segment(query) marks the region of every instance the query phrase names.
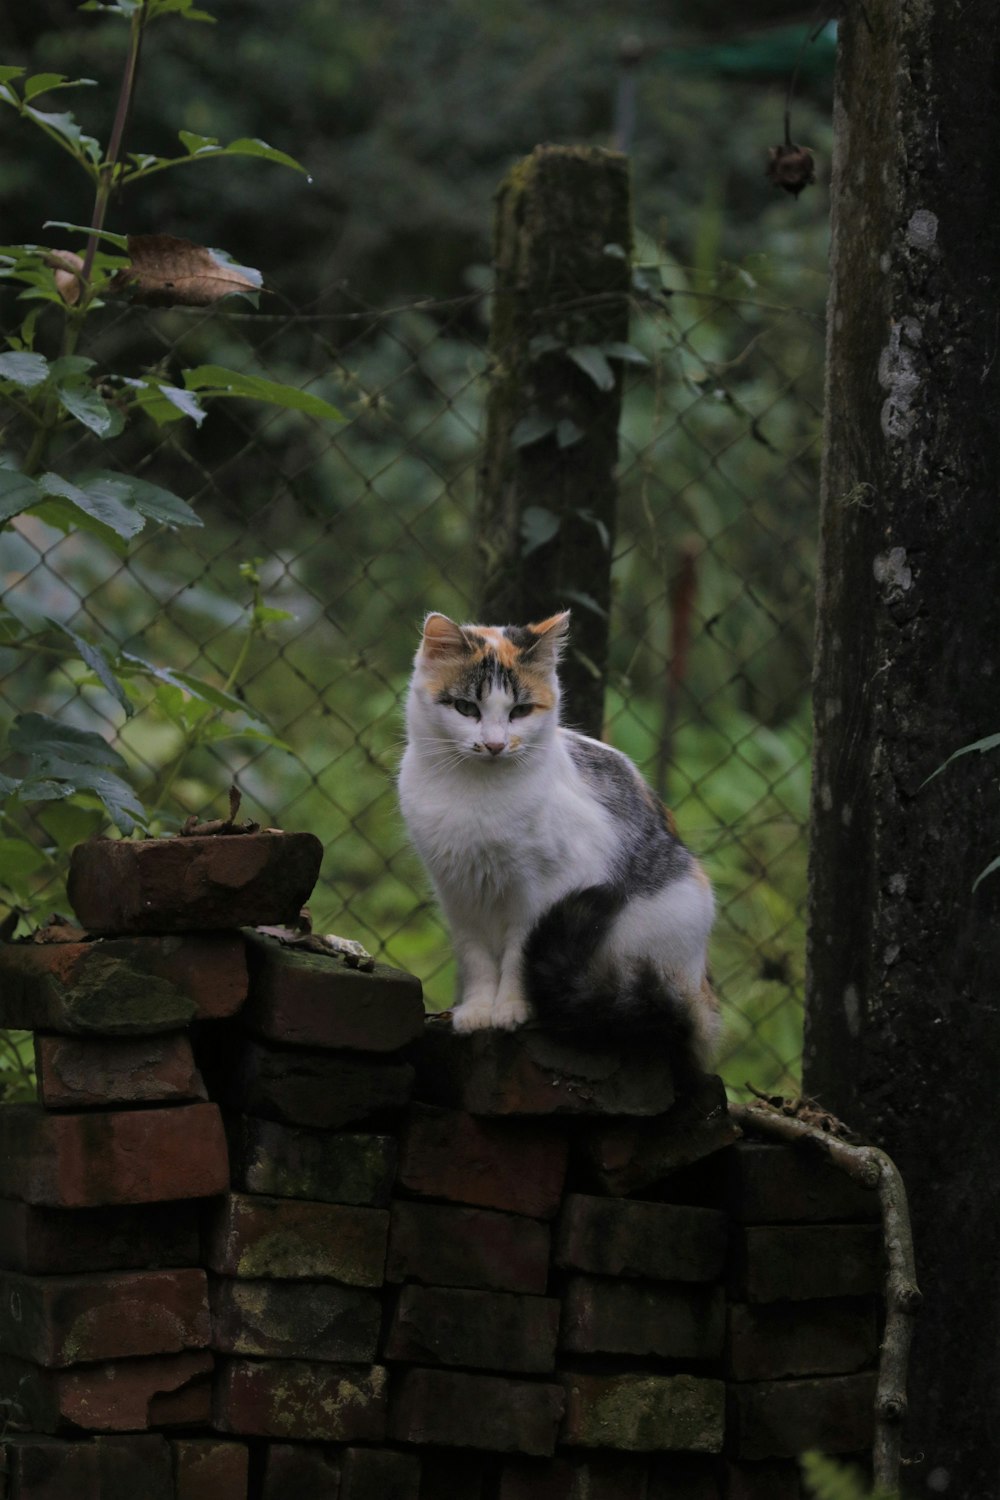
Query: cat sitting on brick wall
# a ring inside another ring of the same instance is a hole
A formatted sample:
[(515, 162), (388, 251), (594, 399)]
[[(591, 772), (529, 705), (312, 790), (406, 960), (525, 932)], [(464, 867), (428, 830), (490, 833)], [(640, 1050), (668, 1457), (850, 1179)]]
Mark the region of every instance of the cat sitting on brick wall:
[(559, 724), (558, 659), (568, 633), (568, 612), (525, 627), (460, 625), (434, 612), (425, 621), (407, 703), (407, 743), (399, 780), (400, 803), (412, 838), (429, 871), (450, 929), (459, 968), (459, 1001), (453, 1015), (456, 1031), (516, 1027), (533, 1018), (545, 1029), (594, 1040), (649, 1034), (667, 1040), (676, 1063), (708, 1064), (719, 1033), (718, 1004), (706, 976), (706, 947), (715, 907), (704, 870), (676, 836), (669, 816), (625, 755)]

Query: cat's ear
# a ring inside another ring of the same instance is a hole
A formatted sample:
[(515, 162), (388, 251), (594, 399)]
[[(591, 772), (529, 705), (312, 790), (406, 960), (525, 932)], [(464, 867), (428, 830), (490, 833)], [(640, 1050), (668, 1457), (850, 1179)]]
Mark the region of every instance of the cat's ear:
[(471, 647), (460, 626), (441, 613), (432, 613), (427, 616), (423, 626), (422, 651), (425, 660), (434, 661), (467, 653)]
[(568, 637), (570, 616), (570, 611), (566, 610), (550, 617), (536, 624), (531, 624), (526, 628), (536, 638), (525, 652), (536, 663), (554, 668), (557, 664)]

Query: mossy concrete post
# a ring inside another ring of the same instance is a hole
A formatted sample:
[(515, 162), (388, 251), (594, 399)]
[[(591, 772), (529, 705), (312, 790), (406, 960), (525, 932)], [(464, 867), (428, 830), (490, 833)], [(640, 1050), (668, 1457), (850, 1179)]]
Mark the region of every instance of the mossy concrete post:
[(568, 723), (599, 736), (607, 667), (612, 548), (615, 534), (617, 433), (621, 402), (622, 361), (613, 348), (627, 341), (631, 225), (628, 163), (621, 154), (597, 148), (542, 146), (514, 166), (498, 190), (495, 224), (496, 283), (491, 340), (492, 370), (479, 506), (480, 614), (489, 623), (523, 623), (544, 618), (563, 607), (573, 608), (572, 638), (562, 673)]
[(1000, 12), (995, 1), (866, 0), (843, 10), (835, 107), (834, 213), (817, 645), (809, 987), (804, 1088), (893, 1155), (911, 1200), (918, 1278), (926, 1299), (914, 1342), (904, 1457), (925, 1459), (904, 1471), (904, 1493), (982, 1500), (995, 1494), (1000, 1465), (1000, 1303), (995, 1272), (1000, 1231), (997, 1150), (1000, 1127), (1000, 874), (972, 890), (977, 876), (1000, 851), (996, 755), (968, 755), (928, 782), (952, 751), (1000, 729), (1000, 326), (995, 300), (1000, 274)]

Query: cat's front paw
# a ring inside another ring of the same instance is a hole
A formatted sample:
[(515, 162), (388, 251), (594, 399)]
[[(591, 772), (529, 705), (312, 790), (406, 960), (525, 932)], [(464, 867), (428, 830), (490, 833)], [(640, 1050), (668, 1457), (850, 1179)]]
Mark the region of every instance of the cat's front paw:
[(493, 1024), (493, 1003), (491, 995), (466, 999), (453, 1011), (452, 1022), (455, 1031), (461, 1033), (490, 1028)]
[(493, 1003), (491, 1025), (497, 1029), (511, 1030), (523, 1025), (531, 1018), (531, 1010), (528, 1002), (520, 993), (500, 994)]

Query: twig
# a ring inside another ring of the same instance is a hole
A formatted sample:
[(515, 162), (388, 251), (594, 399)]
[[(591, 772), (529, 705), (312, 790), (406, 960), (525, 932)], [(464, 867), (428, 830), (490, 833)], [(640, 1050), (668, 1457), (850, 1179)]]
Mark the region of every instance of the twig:
[(916, 1280), (913, 1244), (905, 1187), (897, 1167), (885, 1152), (871, 1146), (852, 1145), (823, 1130), (766, 1105), (729, 1104), (730, 1115), (744, 1130), (756, 1130), (790, 1143), (808, 1141), (826, 1153), (832, 1162), (860, 1185), (878, 1191), (887, 1264), (885, 1297), (886, 1319), (881, 1347), (875, 1405), (875, 1434), (873, 1448), (873, 1476), (875, 1483), (893, 1490), (898, 1488), (902, 1429), (907, 1407), (906, 1376), (914, 1319), (922, 1299)]

